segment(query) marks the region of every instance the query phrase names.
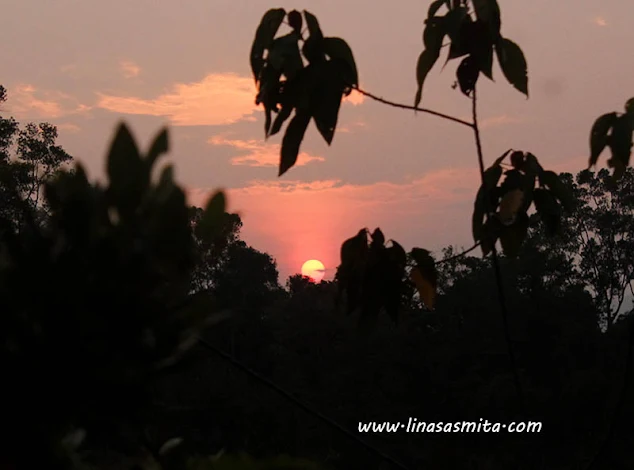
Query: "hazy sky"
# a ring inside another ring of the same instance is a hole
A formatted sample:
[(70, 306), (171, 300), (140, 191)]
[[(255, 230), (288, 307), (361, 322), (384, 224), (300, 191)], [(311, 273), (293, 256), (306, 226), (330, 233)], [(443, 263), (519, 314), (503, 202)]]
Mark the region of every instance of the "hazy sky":
[[(479, 180), (471, 130), (427, 115), (391, 108), (353, 94), (341, 109), (338, 129), (331, 148), (324, 143), (311, 122), (298, 164), (281, 178), (276, 178), (281, 134), (264, 142), (262, 111), (254, 106), (255, 90), (249, 67), (249, 51), (257, 25), (267, 8), (306, 9), (316, 14), (326, 35), (343, 37), (353, 48), (363, 89), (392, 100), (412, 104), (415, 91), (415, 64), (422, 47), (422, 28), (429, 1), (370, 2), (358, 0), (287, 1), (279, 4), (261, 0), (104, 1), (82, 0), (10, 0), (3, 2), (0, 20), (0, 81), (9, 91), (5, 112), (24, 122), (46, 120), (58, 126), (61, 144), (86, 166), (92, 178), (103, 178), (104, 155), (117, 121), (126, 120), (144, 149), (161, 126), (169, 123), (172, 147), (170, 156), (178, 181), (187, 188), (192, 202), (202, 205), (209, 190), (227, 188), (231, 211), (238, 211), (244, 220), (243, 239), (277, 259), (282, 282), (308, 259), (317, 258), (326, 265), (330, 279), (338, 262), (340, 243), (363, 227), (378, 227), (409, 249), (415, 245), (436, 251), (447, 245), (471, 246), (470, 215)], [(597, 115), (622, 108), (625, 101), (634, 94), (634, 58), (629, 47), (634, 37), (632, 23), (634, 4), (631, 0), (501, 0), (503, 35), (521, 44), (529, 65), (529, 100), (512, 88), (494, 65), (494, 83), (482, 77), (479, 83), (480, 113), (487, 164), (510, 147), (532, 152), (551, 170), (577, 172), (587, 163), (589, 129)], [(422, 106), (468, 119), (471, 102), (452, 86), (457, 60), (440, 73), (440, 62), (425, 83)]]

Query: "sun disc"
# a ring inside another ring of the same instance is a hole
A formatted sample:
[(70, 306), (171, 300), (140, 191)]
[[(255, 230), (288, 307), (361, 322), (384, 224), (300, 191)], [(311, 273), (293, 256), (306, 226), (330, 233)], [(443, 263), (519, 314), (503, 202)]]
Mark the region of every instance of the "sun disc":
[(320, 261), (312, 259), (307, 261), (302, 265), (301, 272), (302, 275), (310, 278), (313, 282), (318, 283), (322, 280), (325, 274), (325, 267)]

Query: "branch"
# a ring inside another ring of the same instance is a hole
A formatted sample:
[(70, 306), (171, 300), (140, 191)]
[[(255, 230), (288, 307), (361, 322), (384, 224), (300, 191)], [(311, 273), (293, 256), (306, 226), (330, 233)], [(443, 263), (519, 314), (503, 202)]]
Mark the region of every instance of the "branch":
[[(494, 268), (498, 293), (498, 298), (500, 302), (505, 340), (510, 364), (513, 374), (515, 385), (519, 400), (522, 412), (525, 412), (525, 402), (515, 358), (512, 347), (508, 324), (508, 314), (500, 267), (495, 242), (492, 247), (492, 263)], [(477, 103), (476, 90), (474, 86), (472, 97), (472, 109), (473, 127), (482, 182), (485, 185), (485, 170), (483, 158), (483, 154), (477, 116)], [(487, 219), (488, 220), (491, 214), (490, 200), (487, 196), (485, 199)]]
[(448, 120), (464, 125), (468, 127), (472, 128), (474, 127), (473, 123), (451, 116), (438, 112), (429, 109), (398, 103), (384, 99), (358, 88), (358, 86), (353, 86), (351, 87), (361, 94), (376, 101), (393, 107), (417, 111), (426, 113)]
[(439, 265), (448, 262), (465, 255), (476, 249), (477, 247), (481, 245), (481, 242), (478, 242), (468, 249), (462, 252), (448, 258), (443, 259), (437, 262), (436, 265)]

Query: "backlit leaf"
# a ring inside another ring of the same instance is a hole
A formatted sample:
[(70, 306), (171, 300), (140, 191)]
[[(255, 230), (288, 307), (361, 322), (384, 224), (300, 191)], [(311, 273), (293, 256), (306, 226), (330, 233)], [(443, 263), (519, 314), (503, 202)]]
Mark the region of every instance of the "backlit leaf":
[(428, 10), (428, 14), (427, 18), (429, 19), (435, 16), (438, 11), (443, 5), (447, 5), (448, 4), (447, 0), (434, 0), (430, 5)]
[(281, 176), (296, 163), (300, 146), (311, 118), (309, 113), (301, 109), (297, 109), (295, 115), (287, 127), (286, 132), (282, 141), (280, 166), (278, 176)]
[(528, 78), (527, 63), (522, 50), (517, 44), (510, 40), (505, 38), (500, 38), (495, 47), (499, 63), (505, 77), (511, 85), (528, 97)]
[(201, 218), (196, 227), (198, 235), (206, 242), (213, 243), (215, 238), (221, 233), (224, 219), (224, 215), (226, 211), (226, 197), (223, 191), (217, 191), (213, 196), (209, 198)]
[(616, 119), (613, 125), (611, 135), (609, 140), (609, 144), (612, 154), (611, 162), (608, 162), (611, 168), (615, 169), (613, 180), (616, 181), (621, 177), (629, 163), (631, 154), (633, 129), (632, 120), (629, 115), (622, 115)]
[(522, 208), (524, 200), (524, 192), (520, 189), (515, 189), (505, 193), (500, 202), (498, 214), (501, 223), (506, 226), (513, 224), (515, 221), (517, 212)]
[(624, 107), (625, 113), (631, 116), (634, 115), (634, 97), (632, 98), (630, 98), (626, 103)]
[(107, 172), (110, 184), (109, 193), (120, 212), (125, 216), (131, 214), (137, 207), (149, 181), (149, 177), (133, 137), (125, 124), (121, 123), (111, 144), (107, 160)]
[(600, 155), (608, 143), (608, 134), (617, 119), (617, 113), (614, 112), (604, 114), (595, 120), (590, 133), (590, 155), (588, 168), (590, 168), (596, 164)]
[(416, 263), (410, 274), (410, 278), (415, 284), (419, 292), (421, 299), (428, 309), (434, 309), (437, 288), (438, 276), (436, 268), (435, 261), (428, 250), (417, 248), (413, 248), (411, 252), (412, 257)]
[(323, 38), (323, 34), (320, 27), (319, 23), (315, 15), (305, 10), (304, 9), (304, 13), (306, 20), (306, 22), (310, 36), (318, 38)]
[(445, 23), (445, 17), (433, 17), (427, 21), (423, 35), (423, 42), (426, 50), (430, 50), (433, 55), (439, 55), (444, 37), (446, 32)]
[(436, 295), (436, 290), (429, 280), (424, 277), (420, 271), (418, 267), (412, 267), (410, 274), (410, 278), (415, 285), (417, 290), (419, 293), (421, 300), (426, 307), (431, 310), (434, 307)]

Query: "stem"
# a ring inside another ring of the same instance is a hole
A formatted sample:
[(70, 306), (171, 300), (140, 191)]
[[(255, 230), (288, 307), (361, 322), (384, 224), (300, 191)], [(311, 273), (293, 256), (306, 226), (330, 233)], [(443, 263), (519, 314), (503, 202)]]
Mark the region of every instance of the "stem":
[[(500, 302), (505, 340), (511, 369), (513, 373), (515, 385), (522, 412), (525, 411), (525, 402), (520, 380), (516, 365), (516, 362), (510, 338), (508, 323), (508, 313), (506, 305), (506, 300), (503, 286), (500, 266), (496, 247), (494, 242), (492, 249), (492, 262), (495, 274), (498, 293), (498, 297)], [(475, 86), (472, 96), (472, 109), (473, 127), (482, 182), (484, 184), (485, 180), (484, 171), (485, 173), (482, 148), (477, 116), (477, 100)], [(491, 216), (490, 201), (487, 196), (485, 199), (487, 219)]]
[(435, 111), (429, 109), (398, 103), (392, 101), (386, 100), (382, 98), (365, 91), (356, 86), (351, 87), (363, 95), (376, 101), (384, 104), (398, 108), (412, 110), (426, 113), (448, 120), (473, 128), (474, 127), (472, 123), (464, 120)]

